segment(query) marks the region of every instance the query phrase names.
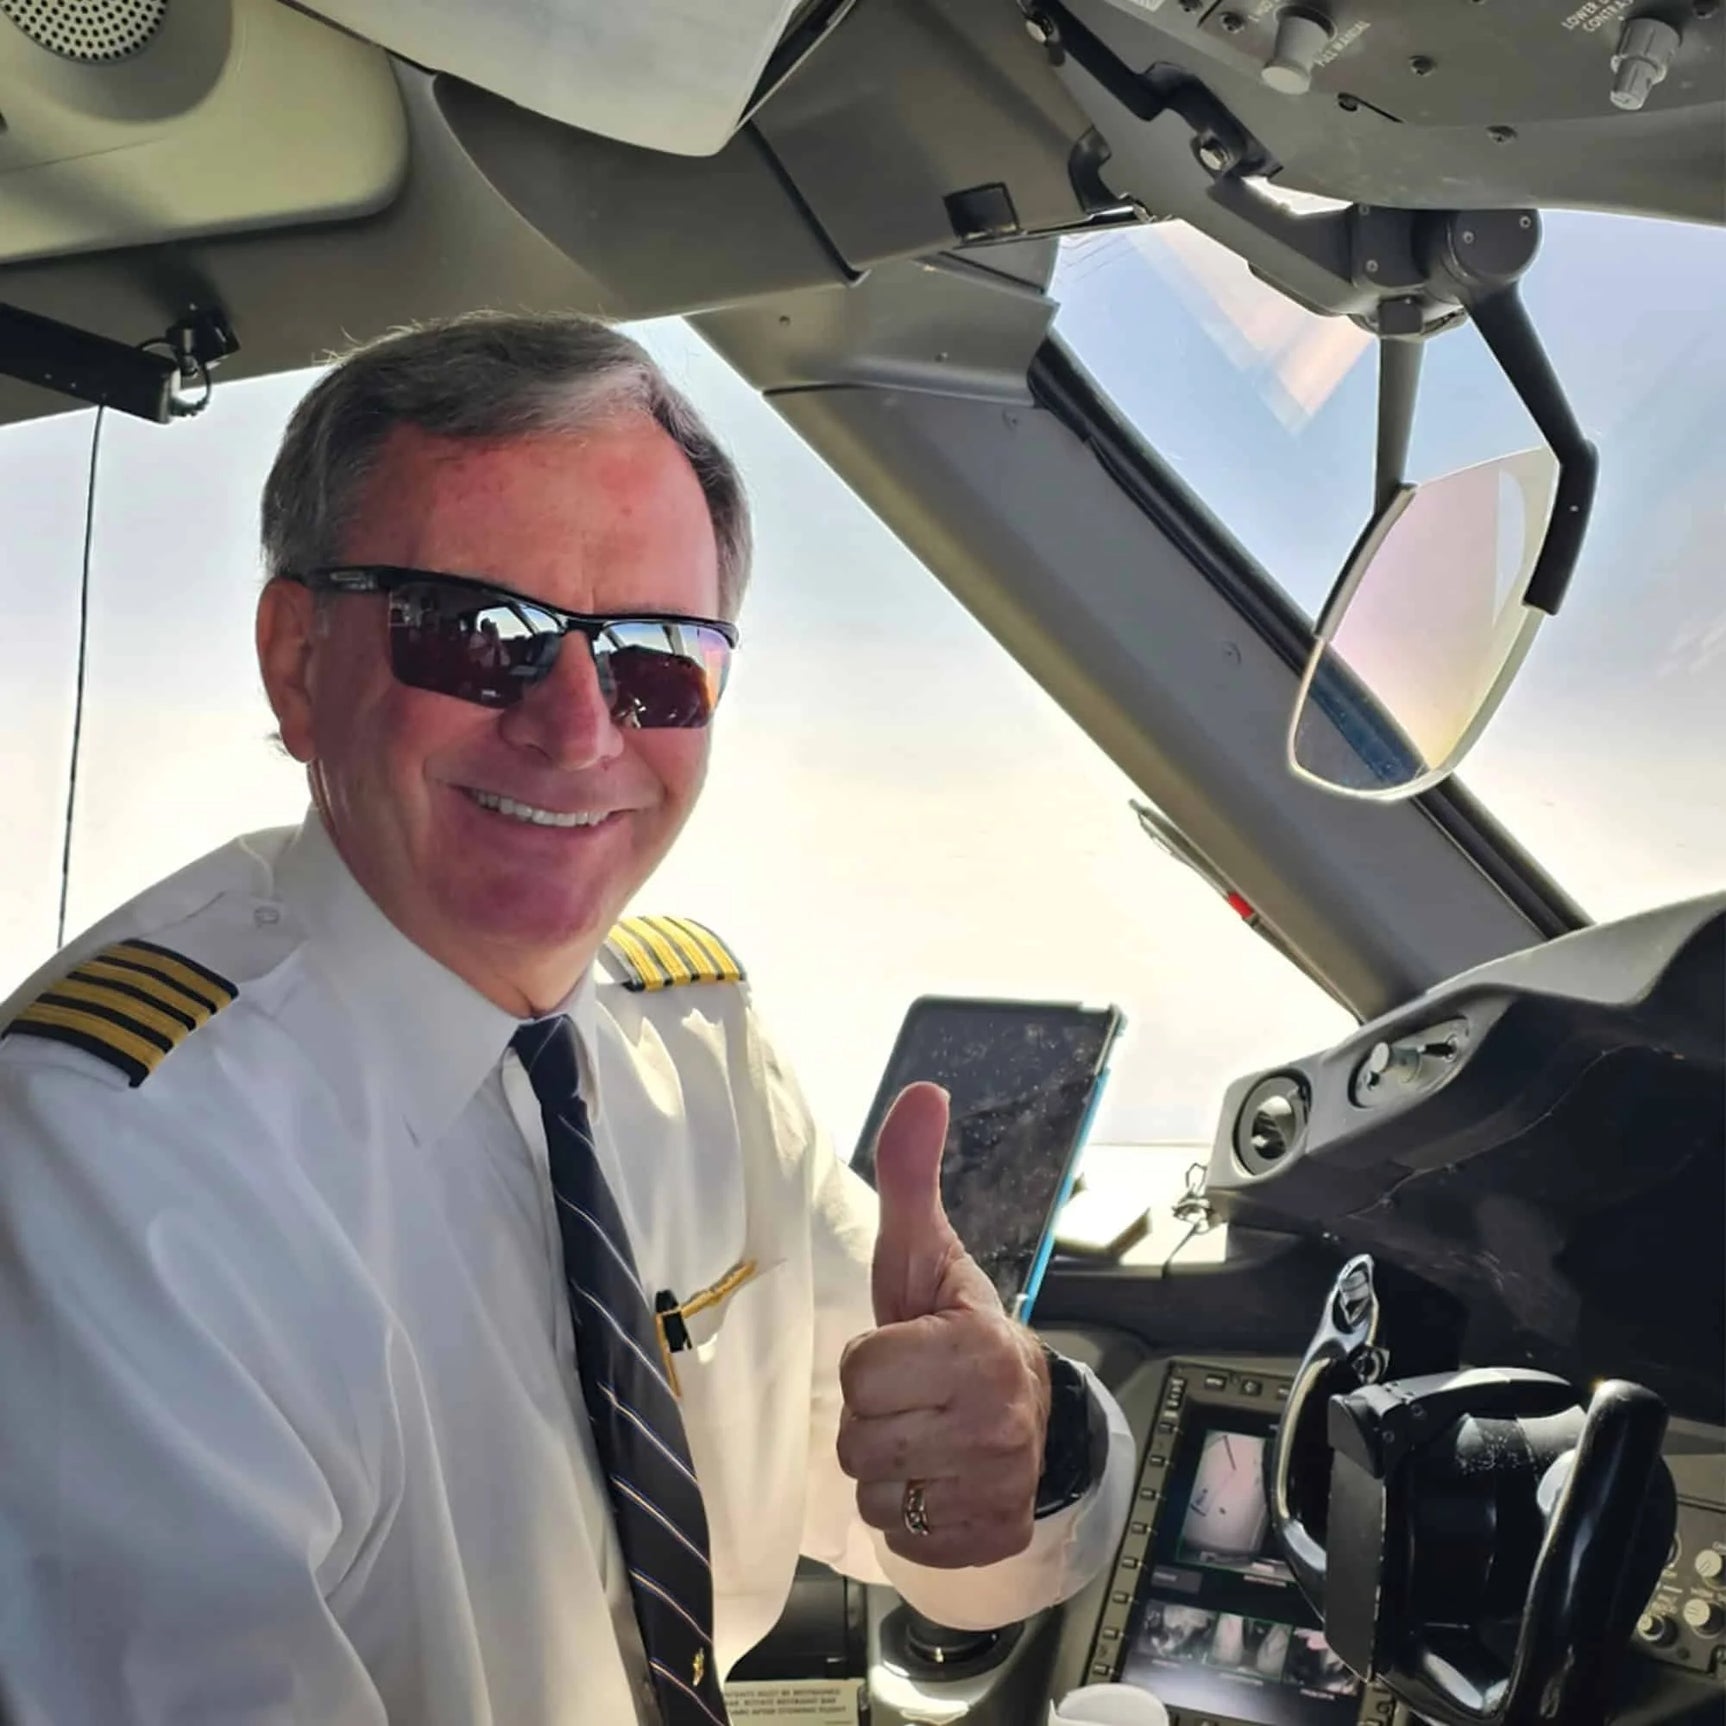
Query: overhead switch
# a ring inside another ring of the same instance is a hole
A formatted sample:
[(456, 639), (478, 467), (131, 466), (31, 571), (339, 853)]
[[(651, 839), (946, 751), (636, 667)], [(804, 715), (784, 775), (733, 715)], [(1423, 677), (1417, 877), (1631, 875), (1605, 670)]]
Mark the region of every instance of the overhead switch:
[(1273, 53), (1260, 72), (1261, 80), (1271, 88), (1285, 94), (1300, 95), (1310, 90), (1314, 69), (1333, 37), (1332, 25), (1321, 14), (1294, 7), (1286, 7), (1279, 13)]
[(1681, 40), (1679, 32), (1658, 18), (1644, 17), (1631, 20), (1625, 25), (1610, 63), (1614, 76), (1610, 98), (1616, 107), (1626, 111), (1641, 111), (1653, 89), (1665, 78), (1677, 53)]

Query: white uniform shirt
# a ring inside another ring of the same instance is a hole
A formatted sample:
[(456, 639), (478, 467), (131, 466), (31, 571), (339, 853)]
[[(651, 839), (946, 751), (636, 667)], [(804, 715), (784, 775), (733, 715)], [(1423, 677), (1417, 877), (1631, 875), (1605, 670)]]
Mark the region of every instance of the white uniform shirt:
[[(583, 1408), (538, 1102), (508, 1044), (517, 1023), (404, 938), (357, 886), (313, 815), (301, 827), (240, 839), (165, 881), (88, 932), (0, 1011), (0, 1025), (70, 966), (114, 941), (141, 936), (185, 954), (234, 983), (239, 998), (181, 1043), (139, 1087), (85, 1050), (16, 1035), (0, 1042), (0, 1674), (18, 1726), (188, 1722), (546, 1726), (653, 1718), (626, 1581)], [(687, 1297), (750, 1257), (760, 1273), (690, 1325), (694, 1347), (676, 1357), (684, 1419), (712, 1534), (716, 1656), (723, 1671), (778, 1618), (800, 1551), (867, 1580), (891, 1580), (924, 1612), (955, 1625), (1002, 1623), (1070, 1595), (1100, 1567), (1120, 1534), (1130, 1493), (1131, 1435), (1104, 1392), (1115, 1440), (1105, 1480), (1078, 1507), (1042, 1521), (1026, 1554), (984, 1570), (927, 1571), (895, 1559), (861, 1522), (834, 1453), (842, 1346), (869, 1328), (873, 1196), (818, 1135), (738, 985), (694, 985), (641, 995), (591, 973), (568, 1002), (601, 1164), (618, 1200), (645, 1285)]]

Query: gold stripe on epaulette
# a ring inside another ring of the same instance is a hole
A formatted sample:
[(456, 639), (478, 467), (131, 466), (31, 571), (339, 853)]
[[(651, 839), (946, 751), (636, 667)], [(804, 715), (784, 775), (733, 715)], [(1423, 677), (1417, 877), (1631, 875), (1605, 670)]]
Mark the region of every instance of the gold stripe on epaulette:
[(643, 916), (628, 919), (629, 931), (637, 940), (648, 948), (671, 985), (694, 982), (700, 974), (700, 967), (689, 964), (681, 941), (670, 939), (656, 927), (651, 918)]
[(692, 944), (694, 951), (717, 972), (717, 980), (736, 983), (743, 980), (744, 974), (740, 963), (720, 939), (704, 926), (691, 919), (667, 916), (657, 920), (681, 931), (686, 941)]
[(662, 989), (670, 979), (660, 969), (649, 951), (635, 938), (626, 925), (620, 924), (612, 929), (606, 944), (607, 950), (622, 972), (626, 987), (638, 991)]
[(180, 1043), (237, 997), (230, 982), (185, 956), (141, 939), (112, 945), (72, 969), (64, 978), (48, 986), (0, 1034), (32, 1036), (80, 1048), (122, 1071), (132, 1086), (140, 1085)]
[(664, 916), (635, 916), (623, 920), (611, 930), (605, 948), (622, 974), (625, 986), (636, 991), (654, 991), (689, 982), (742, 982), (744, 971), (729, 950), (711, 931), (689, 919)]

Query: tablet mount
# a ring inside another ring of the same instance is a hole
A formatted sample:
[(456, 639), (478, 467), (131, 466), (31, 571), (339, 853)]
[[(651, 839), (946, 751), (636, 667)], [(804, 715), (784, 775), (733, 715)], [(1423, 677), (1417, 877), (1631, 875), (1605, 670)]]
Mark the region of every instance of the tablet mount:
[(1616, 1669), (1661, 1571), (1675, 1526), (1675, 1492), (1661, 1453), (1667, 1409), (1652, 1392), (1622, 1381), (1603, 1381), (1586, 1401), (1567, 1380), (1518, 1368), (1456, 1370), (1460, 1313), (1362, 1254), (1342, 1268), (1299, 1371), (1266, 1461), (1272, 1529), (1298, 1581), (1322, 1619), (1331, 1650), (1361, 1676), (1383, 1682), (1419, 1715), (1447, 1726), (1591, 1726), (1608, 1718)]

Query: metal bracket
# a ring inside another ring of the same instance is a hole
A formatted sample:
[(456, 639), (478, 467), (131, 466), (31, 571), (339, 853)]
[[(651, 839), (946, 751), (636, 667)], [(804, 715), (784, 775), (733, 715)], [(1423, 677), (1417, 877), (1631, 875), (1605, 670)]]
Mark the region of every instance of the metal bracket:
[[(136, 347), (21, 308), (0, 304), (0, 373), (84, 401), (161, 424), (199, 412), (208, 403), (212, 369), (239, 345), (224, 315), (216, 309), (194, 309), (160, 335)], [(203, 395), (187, 398), (180, 390), (201, 383)]]

